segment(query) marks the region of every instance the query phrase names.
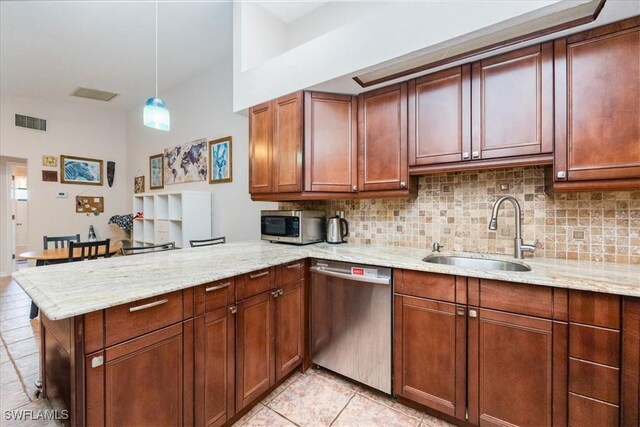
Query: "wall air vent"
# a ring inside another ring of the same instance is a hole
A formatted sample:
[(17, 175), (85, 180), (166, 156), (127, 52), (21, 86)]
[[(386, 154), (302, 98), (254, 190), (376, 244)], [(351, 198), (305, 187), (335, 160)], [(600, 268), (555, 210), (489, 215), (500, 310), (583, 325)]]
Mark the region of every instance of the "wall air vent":
[(43, 119), (17, 114), (15, 114), (15, 126), (46, 132), (47, 128), (47, 120)]
[(107, 102), (110, 101), (119, 94), (99, 90), (79, 87), (70, 95), (73, 96), (85, 98)]

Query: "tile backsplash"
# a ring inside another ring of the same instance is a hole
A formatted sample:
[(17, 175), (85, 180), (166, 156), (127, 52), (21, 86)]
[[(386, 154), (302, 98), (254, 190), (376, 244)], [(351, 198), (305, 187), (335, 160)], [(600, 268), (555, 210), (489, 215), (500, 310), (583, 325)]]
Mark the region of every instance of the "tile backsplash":
[(350, 227), (349, 242), (423, 248), (430, 248), (433, 242), (440, 242), (446, 250), (509, 254), (513, 254), (513, 239), (515, 234), (513, 206), (508, 202), (503, 203), (498, 218), (498, 229), (490, 232), (488, 225), (494, 201), (504, 195), (512, 195), (519, 201), (522, 209), (522, 235), (525, 243), (533, 243), (537, 238), (541, 241), (534, 255), (539, 257), (603, 261), (630, 264), (640, 264), (640, 191), (562, 193), (546, 195), (544, 191), (544, 167), (526, 167), (501, 170), (459, 172), (428, 175), (419, 177), (419, 191), (417, 199), (382, 199), (289, 203), (280, 203), (282, 209), (313, 209), (324, 210), (332, 216), (336, 211), (344, 211)]

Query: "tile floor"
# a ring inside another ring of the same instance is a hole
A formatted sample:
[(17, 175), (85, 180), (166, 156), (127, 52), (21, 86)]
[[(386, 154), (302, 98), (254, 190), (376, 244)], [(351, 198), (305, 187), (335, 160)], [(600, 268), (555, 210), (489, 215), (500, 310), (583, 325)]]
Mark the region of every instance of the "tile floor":
[[(391, 398), (351, 382), (322, 369), (311, 369), (306, 374), (295, 373), (234, 425), (238, 427), (257, 426), (328, 426), (367, 427), (384, 426), (446, 427), (450, 424), (400, 404)], [(48, 400), (35, 398), (34, 393), (36, 389), (34, 384), (39, 374), (39, 320), (28, 320), (30, 300), (16, 283), (8, 277), (0, 279), (0, 355), (1, 359), (0, 382), (0, 426), (27, 426), (44, 427), (60, 425), (53, 421), (34, 420), (19, 422), (5, 419), (5, 411), (16, 410), (40, 410), (51, 409)]]

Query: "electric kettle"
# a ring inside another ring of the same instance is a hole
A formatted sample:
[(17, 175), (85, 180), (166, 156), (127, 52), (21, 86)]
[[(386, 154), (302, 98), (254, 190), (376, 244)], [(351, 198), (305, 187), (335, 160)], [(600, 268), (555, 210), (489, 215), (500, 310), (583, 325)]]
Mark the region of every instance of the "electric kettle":
[(346, 237), (349, 233), (348, 226), (348, 222), (344, 219), (337, 215), (336, 216), (328, 219), (327, 224), (327, 234), (326, 239), (327, 243), (331, 243), (336, 244), (341, 243), (345, 243), (344, 237)]

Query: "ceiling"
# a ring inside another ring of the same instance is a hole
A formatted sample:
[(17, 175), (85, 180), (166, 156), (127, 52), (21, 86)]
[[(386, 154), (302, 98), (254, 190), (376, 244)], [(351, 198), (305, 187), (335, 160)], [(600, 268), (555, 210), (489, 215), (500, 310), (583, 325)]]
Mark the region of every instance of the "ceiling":
[(329, 1), (322, 1), (291, 0), (287, 1), (265, 1), (257, 3), (263, 8), (282, 21), (288, 24), (307, 14), (328, 2)]
[[(143, 102), (155, 92), (154, 22), (155, 18), (154, 2), (136, 1), (84, 2), (80, 1), (8, 2), (3, 0), (0, 4), (0, 92), (20, 95), (71, 100), (78, 103), (108, 105), (118, 108), (129, 109)], [(222, 59), (232, 56), (232, 3), (173, 1), (159, 3), (158, 21), (159, 45), (159, 96), (165, 90), (203, 71)], [(121, 94), (108, 103), (76, 98), (68, 96), (79, 86)]]

